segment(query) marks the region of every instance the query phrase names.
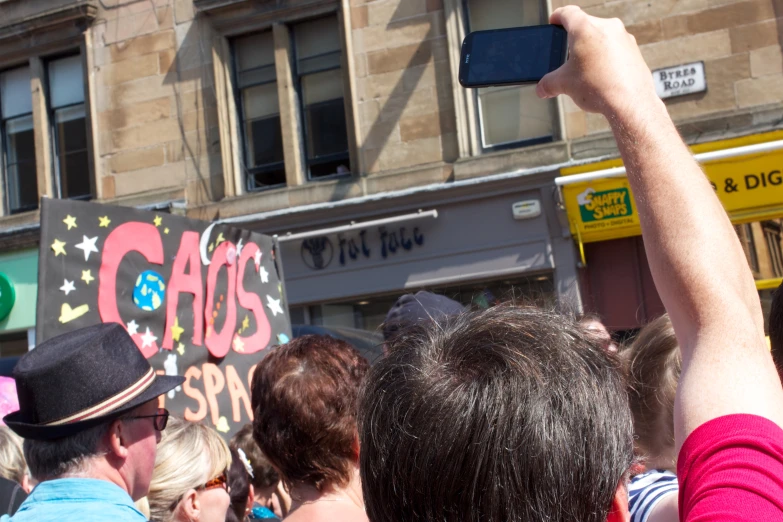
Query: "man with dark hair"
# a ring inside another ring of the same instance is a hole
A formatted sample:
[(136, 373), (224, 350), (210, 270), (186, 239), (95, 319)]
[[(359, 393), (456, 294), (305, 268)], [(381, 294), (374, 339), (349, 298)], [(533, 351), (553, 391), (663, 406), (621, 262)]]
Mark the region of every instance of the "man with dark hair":
[[(498, 308), (462, 316), (437, 330), (413, 332), (394, 345), (387, 357), (371, 369), (360, 403), (360, 463), (366, 507), (371, 522), (496, 522), (545, 520), (549, 522), (628, 521), (626, 478), (634, 455), (629, 405), (612, 355), (600, 350), (585, 332), (566, 319), (540, 310)], [(605, 20), (589, 16), (576, 6), (556, 10), (549, 20), (569, 31), (569, 61), (539, 82), (536, 93), (544, 99), (567, 93), (582, 110), (606, 115), (614, 133), (634, 195), (652, 275), (679, 340), (683, 364), (675, 408), (675, 430), (680, 486), (680, 521), (783, 520), (783, 391), (765, 342), (759, 299), (743, 250), (719, 200), (674, 127), (635, 41), (619, 20)]]
[(783, 382), (783, 283), (774, 292), (771, 304), (768, 323), (770, 346), (772, 356), (781, 379)]
[(438, 321), (448, 317), (458, 315), (465, 309), (463, 305), (445, 296), (425, 291), (420, 291), (415, 294), (405, 294), (398, 299), (389, 311), (383, 324), (382, 329), (384, 340), (388, 342), (396, 335), (411, 326), (427, 324)]
[(102, 324), (67, 333), (44, 342), (20, 359), (14, 370), (20, 410), (4, 417), (5, 424), (24, 439), (24, 453), (32, 475), (40, 482), (10, 520), (17, 522), (108, 520), (115, 522), (140, 522), (147, 519), (132, 504), (147, 494), (155, 461), (156, 447), (168, 419), (168, 411), (158, 408), (157, 397), (182, 384), (183, 377), (158, 376), (123, 327), (117, 324)]

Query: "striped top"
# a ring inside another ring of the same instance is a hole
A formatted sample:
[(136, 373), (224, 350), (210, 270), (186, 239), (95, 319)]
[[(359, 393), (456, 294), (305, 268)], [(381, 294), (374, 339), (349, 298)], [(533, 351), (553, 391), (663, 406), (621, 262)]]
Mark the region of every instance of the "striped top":
[(628, 488), (631, 522), (646, 522), (654, 507), (669, 494), (677, 494), (679, 490), (677, 478), (675, 474), (668, 471), (658, 470), (650, 470), (632, 478)]

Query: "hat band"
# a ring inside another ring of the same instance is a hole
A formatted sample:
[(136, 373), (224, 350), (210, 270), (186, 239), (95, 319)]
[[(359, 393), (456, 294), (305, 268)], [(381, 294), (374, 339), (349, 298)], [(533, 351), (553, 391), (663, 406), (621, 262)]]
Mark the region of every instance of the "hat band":
[(156, 377), (155, 371), (150, 367), (149, 371), (138, 381), (119, 393), (97, 404), (63, 419), (45, 424), (43, 426), (55, 426), (88, 420), (103, 416), (123, 406), (135, 398), (147, 389), (154, 381)]

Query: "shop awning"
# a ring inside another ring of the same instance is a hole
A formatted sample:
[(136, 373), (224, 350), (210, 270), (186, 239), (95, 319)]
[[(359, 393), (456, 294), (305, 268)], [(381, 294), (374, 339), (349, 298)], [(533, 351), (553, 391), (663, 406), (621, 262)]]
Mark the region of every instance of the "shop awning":
[[(783, 217), (783, 130), (738, 138), (695, 145), (690, 148), (701, 165), (733, 223), (736, 224)], [(561, 169), (561, 175), (555, 181), (561, 191), (562, 199), (569, 220), (571, 232), (583, 251), (582, 245), (586, 243), (641, 235), (641, 230), (633, 196), (620, 159)]]

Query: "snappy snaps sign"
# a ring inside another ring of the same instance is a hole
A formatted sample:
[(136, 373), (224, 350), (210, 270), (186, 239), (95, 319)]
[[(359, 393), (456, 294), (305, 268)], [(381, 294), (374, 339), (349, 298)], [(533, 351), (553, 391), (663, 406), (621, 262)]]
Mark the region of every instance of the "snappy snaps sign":
[(75, 201), (45, 199), (42, 204), (37, 336), (39, 342), (68, 331), (102, 322), (115, 322), (123, 324), (143, 354), (160, 374), (185, 376), (184, 386), (161, 397), (167, 410), (188, 420), (209, 422), (227, 436), (251, 420), (250, 385), (254, 368), (270, 346), (288, 342), (291, 332), (282, 286), (276, 274), (272, 238), (232, 227), (206, 223), (168, 214)]

